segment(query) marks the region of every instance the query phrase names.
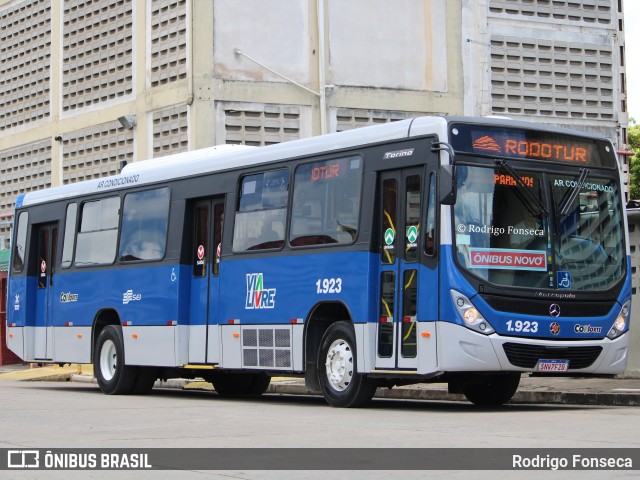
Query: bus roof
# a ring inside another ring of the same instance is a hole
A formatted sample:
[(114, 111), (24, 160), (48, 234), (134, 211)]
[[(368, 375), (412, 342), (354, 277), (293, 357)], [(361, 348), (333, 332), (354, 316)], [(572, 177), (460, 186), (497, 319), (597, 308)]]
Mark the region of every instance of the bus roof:
[(338, 150), (386, 141), (395, 140), (428, 133), (437, 134), (445, 138), (447, 121), (441, 117), (421, 117), (416, 119), (411, 119), (286, 142), (264, 147), (256, 147), (221, 145), (133, 163), (125, 166), (120, 174), (31, 192), (18, 197), (15, 208), (91, 194), (117, 190), (121, 188), (149, 184), (174, 179), (275, 162), (293, 158)]
[(516, 128), (532, 128), (544, 131), (569, 133), (580, 136), (588, 136), (587, 134), (551, 126), (502, 118), (453, 116), (449, 117), (434, 117), (417, 118), (291, 141), (264, 147), (250, 147), (239, 145), (221, 145), (133, 163), (126, 165), (120, 174), (32, 192), (19, 196), (16, 201), (16, 208), (58, 200), (109, 191), (116, 191), (120, 188), (143, 185), (175, 179), (264, 164), (366, 145), (412, 137), (434, 134), (444, 140), (447, 136), (447, 124), (454, 122), (477, 123), (509, 126)]

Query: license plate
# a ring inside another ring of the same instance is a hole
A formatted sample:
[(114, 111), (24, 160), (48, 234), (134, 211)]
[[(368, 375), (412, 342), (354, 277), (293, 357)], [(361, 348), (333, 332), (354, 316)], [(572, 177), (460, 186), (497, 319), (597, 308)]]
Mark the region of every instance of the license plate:
[(569, 365), (569, 360), (547, 359), (542, 359), (537, 362), (536, 370), (539, 372), (567, 372)]

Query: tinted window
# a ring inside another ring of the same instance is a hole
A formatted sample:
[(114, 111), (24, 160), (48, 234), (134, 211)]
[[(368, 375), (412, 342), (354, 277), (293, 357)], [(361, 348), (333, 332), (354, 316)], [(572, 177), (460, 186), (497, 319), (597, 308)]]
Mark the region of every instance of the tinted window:
[(77, 203), (70, 203), (67, 208), (67, 213), (64, 234), (64, 238), (62, 258), (62, 262), (61, 264), (62, 268), (66, 268), (70, 267), (72, 262), (75, 234), (75, 228), (77, 216)]
[(327, 244), (349, 244), (355, 241), (358, 231), (362, 169), (362, 159), (358, 156), (343, 158), (301, 165), (296, 169), (294, 186), (290, 241), (292, 246)]
[[(557, 288), (577, 290), (596, 290), (610, 288), (624, 276), (625, 256), (623, 216), (617, 182), (613, 180), (591, 176), (587, 177), (581, 184), (577, 184), (576, 177), (559, 176), (552, 178), (552, 191), (556, 210), (558, 232), (555, 236), (555, 264)], [(570, 197), (574, 190), (578, 195)]]
[(15, 274), (22, 271), (24, 267), (25, 255), (25, 249), (27, 236), (28, 218), (28, 212), (22, 212), (18, 219), (17, 231), (13, 248), (13, 254), (12, 269)]
[(118, 257), (120, 261), (157, 260), (164, 257), (166, 245), (170, 196), (168, 187), (148, 191), (132, 193), (125, 196), (122, 217), (122, 226), (120, 238), (120, 247)]
[(435, 174), (430, 175), (427, 209), (427, 216), (425, 234), (425, 253), (430, 256), (435, 255), (435, 240), (436, 218), (435, 185)]
[[(543, 178), (541, 174), (524, 170), (517, 170), (524, 184), (519, 185), (515, 178), (500, 168), (489, 168), (458, 166), (458, 195), (454, 210), (455, 215), (454, 226), (457, 259), (461, 266), (480, 278), (499, 285), (543, 288), (548, 287), (552, 273), (549, 262), (548, 223), (540, 212), (540, 208), (531, 198), (543, 203), (542, 188)], [(524, 189), (529, 189), (529, 195), (525, 194)]]
[[(460, 265), (476, 276), (498, 285), (582, 291), (602, 291), (612, 288), (623, 277), (625, 265), (624, 226), (618, 184), (616, 180), (591, 175), (587, 177), (554, 175), (518, 169), (522, 184), (500, 169), (458, 166), (458, 198), (454, 207), (455, 219), (454, 227), (457, 258)], [(543, 192), (544, 182), (550, 187), (553, 203), (547, 206)], [(552, 213), (548, 218), (541, 213), (541, 205)], [(530, 195), (525, 194), (527, 188)]]
[(289, 185), (289, 171), (283, 169), (246, 176), (242, 179), (238, 209), (235, 219), (233, 247), (233, 251), (246, 251), (279, 248), (284, 244), (286, 213)]
[(113, 197), (86, 203), (82, 206), (80, 226), (77, 238), (75, 265), (82, 266), (113, 263), (115, 256), (116, 248), (120, 201), (119, 197)]
[(209, 248), (209, 204), (196, 206), (194, 213), (194, 244), (192, 248), (193, 256), (192, 262), (193, 266), (193, 276), (200, 278), (206, 276), (207, 255)]
[(395, 226), (397, 223), (396, 213), (397, 215), (397, 180), (394, 178), (384, 179), (383, 185), (382, 206), (383, 216), (382, 214), (381, 243), (381, 260), (383, 264), (391, 264), (395, 263), (396, 257), (396, 233)]
[(406, 241), (404, 254), (406, 262), (416, 262), (418, 259), (418, 236), (420, 228), (421, 202), (421, 179), (419, 175), (412, 175), (406, 178), (405, 199), (405, 224), (406, 234), (405, 241)]

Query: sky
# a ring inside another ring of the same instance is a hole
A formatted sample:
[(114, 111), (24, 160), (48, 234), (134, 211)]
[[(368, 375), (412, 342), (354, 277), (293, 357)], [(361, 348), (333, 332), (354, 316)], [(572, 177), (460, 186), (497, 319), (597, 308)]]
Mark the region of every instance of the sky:
[(640, 63), (638, 53), (640, 50), (640, 0), (624, 0), (624, 9), (625, 63), (627, 82), (627, 107), (630, 118), (635, 118), (636, 122), (640, 124)]

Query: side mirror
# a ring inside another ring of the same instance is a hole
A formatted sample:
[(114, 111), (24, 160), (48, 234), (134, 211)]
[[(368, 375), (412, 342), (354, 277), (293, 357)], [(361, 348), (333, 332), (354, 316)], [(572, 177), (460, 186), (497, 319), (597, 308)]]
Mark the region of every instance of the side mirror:
[(439, 170), (438, 181), (439, 202), (444, 205), (454, 205), (456, 201), (457, 185), (456, 170), (455, 165), (446, 164), (448, 165), (441, 165)]

